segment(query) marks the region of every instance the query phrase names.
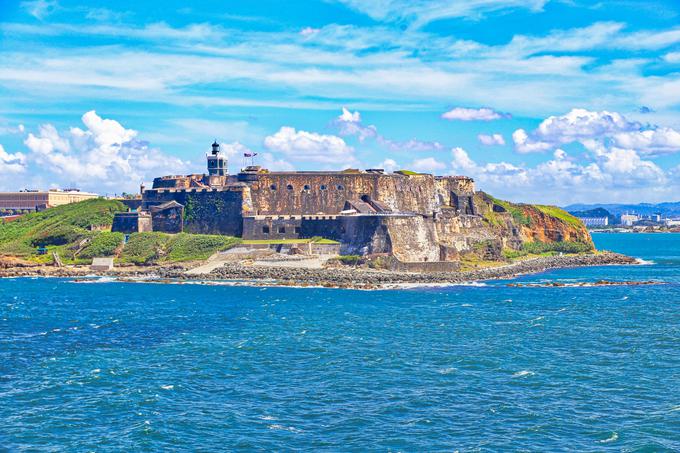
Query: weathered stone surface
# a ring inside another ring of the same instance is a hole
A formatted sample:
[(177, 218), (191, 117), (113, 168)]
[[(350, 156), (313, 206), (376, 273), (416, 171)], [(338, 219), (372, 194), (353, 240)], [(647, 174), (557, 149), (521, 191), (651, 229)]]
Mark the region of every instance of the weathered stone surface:
[[(579, 242), (593, 246), (586, 228), (549, 215), (531, 206), (503, 204), (482, 193), (475, 193), (474, 180), (466, 177), (440, 177), (424, 174), (407, 175), (352, 171), (346, 172), (268, 172), (255, 167), (249, 171), (216, 182), (222, 185), (211, 187), (194, 187), (215, 182), (197, 175), (176, 178), (176, 186), (172, 186), (173, 177), (156, 178), (153, 189), (144, 192), (143, 208), (147, 209), (173, 200), (185, 206), (184, 229), (189, 232), (236, 235), (249, 239), (294, 239), (320, 236), (340, 241), (342, 254), (389, 254), (403, 262), (429, 262), (458, 260), (462, 254), (474, 253), (482, 259), (501, 259), (503, 248), (520, 249), (524, 242)], [(172, 225), (161, 225), (157, 227), (169, 231)], [(503, 206), (513, 206), (511, 213)]]

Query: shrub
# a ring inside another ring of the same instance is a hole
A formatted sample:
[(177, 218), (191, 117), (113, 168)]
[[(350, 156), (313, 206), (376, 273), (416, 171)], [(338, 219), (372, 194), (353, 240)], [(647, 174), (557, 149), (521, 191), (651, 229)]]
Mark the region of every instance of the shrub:
[(144, 232), (140, 233), (135, 233), (131, 234), (121, 253), (120, 261), (136, 264), (150, 264), (158, 260), (165, 252), (165, 247), (170, 239), (169, 235), (163, 233), (153, 232)]
[(116, 250), (122, 243), (124, 236), (122, 233), (116, 232), (99, 232), (94, 236), (89, 244), (78, 254), (78, 258), (91, 258), (105, 256), (113, 256)]
[(171, 261), (179, 261), (202, 260), (209, 258), (211, 255), (219, 251), (224, 251), (240, 242), (239, 238), (217, 235), (196, 235), (181, 233), (174, 236), (168, 244), (166, 260)]
[(342, 264), (349, 265), (357, 265), (361, 259), (362, 257), (359, 255), (342, 255), (337, 258)]
[(535, 254), (540, 254), (549, 252), (574, 253), (584, 253), (592, 250), (592, 247), (588, 244), (577, 242), (552, 242), (548, 243), (538, 242), (528, 242), (523, 244), (523, 250), (528, 253)]
[(88, 231), (73, 225), (63, 225), (48, 229), (43, 231), (34, 236), (30, 243), (35, 247), (43, 246), (62, 245), (68, 244), (87, 237)]

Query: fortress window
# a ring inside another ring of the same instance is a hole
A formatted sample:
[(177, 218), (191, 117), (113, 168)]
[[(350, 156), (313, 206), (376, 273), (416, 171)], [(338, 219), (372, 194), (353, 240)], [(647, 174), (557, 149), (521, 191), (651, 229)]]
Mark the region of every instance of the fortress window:
[(275, 191), (277, 190), (277, 188), (276, 184), (271, 184), (270, 186), (270, 190)]
[(304, 191), (308, 191), (312, 188), (308, 185), (304, 185), (303, 189)]
[(269, 226), (263, 226), (262, 229), (262, 233), (265, 234), (269, 234), (270, 230)]
[(294, 189), (293, 186), (294, 185), (288, 184), (287, 186), (287, 190), (292, 190)]
[(300, 234), (301, 232), (301, 228), (296, 226), (294, 229), (294, 230), (296, 234)]
[(327, 188), (327, 186), (325, 185), (321, 185), (320, 188), (320, 190), (326, 190)]
[(336, 187), (338, 191), (342, 191), (344, 190), (344, 186), (342, 185), (337, 185), (337, 187)]
[(280, 227), (279, 226), (278, 231), (281, 234), (285, 234), (286, 230), (285, 231), (285, 227)]

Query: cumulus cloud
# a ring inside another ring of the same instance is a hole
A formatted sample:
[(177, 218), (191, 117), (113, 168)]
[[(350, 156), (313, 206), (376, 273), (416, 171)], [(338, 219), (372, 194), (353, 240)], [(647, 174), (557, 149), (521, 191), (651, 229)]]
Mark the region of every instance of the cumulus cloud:
[(280, 152), (292, 161), (322, 163), (336, 166), (341, 165), (348, 166), (356, 164), (353, 147), (349, 146), (342, 138), (334, 135), (327, 135), (304, 131), (285, 126), (280, 128), (278, 132), (265, 138), (264, 143), (265, 147), (272, 151)]
[(589, 148), (596, 146), (609, 145), (633, 149), (640, 154), (650, 156), (672, 153), (680, 151), (680, 133), (672, 128), (649, 125), (644, 125), (638, 122), (629, 120), (619, 113), (604, 111), (599, 112), (582, 109), (573, 109), (563, 116), (552, 116), (541, 122), (537, 129), (529, 133), (522, 129), (518, 129), (512, 135), (516, 150), (521, 153), (541, 152), (553, 149), (566, 144), (577, 142)]
[(660, 127), (656, 129), (643, 130), (617, 134), (613, 136), (615, 143), (621, 147), (637, 149), (642, 155), (656, 155), (673, 153), (680, 150), (680, 132), (670, 128), (664, 127)]
[(378, 133), (376, 126), (372, 125), (367, 126), (362, 123), (361, 116), (358, 111), (352, 112), (343, 107), (342, 114), (337, 117), (334, 123), (338, 129), (340, 135), (345, 136), (356, 136), (361, 143), (368, 139), (375, 139), (378, 144), (392, 151), (411, 151), (415, 152), (445, 149), (441, 143), (434, 141), (422, 141), (414, 138), (409, 140), (403, 141), (392, 140)]
[(409, 169), (419, 172), (436, 174), (444, 171), (447, 167), (445, 163), (438, 161), (432, 157), (426, 157), (428, 158), (417, 159), (409, 164)]
[(677, 190), (677, 182), (672, 182), (670, 173), (666, 173), (653, 162), (642, 158), (636, 151), (630, 149), (601, 147), (593, 151), (592, 159), (585, 162), (579, 162), (572, 158), (562, 149), (555, 150), (551, 159), (540, 163), (534, 166), (518, 165), (507, 162), (491, 162), (483, 164), (475, 162), (463, 148), (454, 148), (451, 152), (452, 158), (451, 165), (453, 172), (473, 176), (481, 189), (517, 200), (553, 203), (568, 203), (587, 200), (596, 201), (635, 201), (638, 197), (636, 190), (647, 189), (653, 191), (663, 190), (667, 194)]
[(641, 126), (639, 123), (629, 121), (622, 115), (616, 112), (601, 111), (597, 112), (577, 108), (561, 116), (551, 116), (540, 123), (537, 129), (530, 134), (521, 128), (512, 133), (517, 151), (524, 153), (549, 150), (564, 144), (596, 138), (610, 136), (614, 134), (639, 130)]
[(507, 113), (498, 112), (490, 108), (480, 108), (476, 109), (457, 107), (451, 110), (446, 112), (441, 115), (442, 119), (464, 121), (488, 121), (511, 118), (511, 115)]
[(479, 141), (482, 145), (488, 146), (501, 145), (506, 145), (504, 138), (501, 134), (495, 133), (490, 135), (484, 134), (480, 134), (477, 136)]
[(161, 174), (176, 173), (187, 170), (187, 164), (175, 157), (164, 154), (159, 150), (149, 147), (148, 143), (137, 139), (137, 131), (125, 128), (117, 121), (100, 117), (95, 111), (90, 111), (81, 116), (85, 129), (74, 127), (62, 135), (55, 127), (49, 124), (40, 126), (37, 134), (30, 132), (24, 142), (30, 151), (28, 159), (52, 179), (51, 184), (69, 185), (74, 184), (89, 190), (99, 191), (103, 189), (134, 190), (138, 187), (139, 183)]
[(395, 171), (395, 170), (399, 169), (399, 165), (398, 164), (394, 159), (388, 158), (378, 164), (377, 168), (383, 168), (386, 172), (390, 173)]
[(4, 147), (0, 144), (0, 174), (14, 174), (23, 173), (26, 169), (26, 159), (25, 155), (19, 152), (15, 153), (9, 153), (5, 151)]
[(254, 160), (255, 164), (260, 165), (272, 171), (290, 171), (294, 170), (294, 166), (289, 162), (283, 159), (280, 159), (271, 153), (264, 153), (253, 150), (247, 146), (237, 141), (236, 142), (221, 144), (220, 147), (221, 151), (228, 157), (231, 163), (230, 167), (237, 167), (241, 163), (244, 165), (250, 165), (251, 159), (244, 156), (244, 154), (257, 154)]
[(273, 171), (292, 171), (296, 169), (293, 164), (283, 159), (279, 159), (271, 153), (262, 153), (260, 156), (261, 160), (259, 161), (263, 167)]
[(230, 143), (226, 143), (220, 144), (220, 151), (226, 155), (230, 159), (236, 157), (243, 157), (243, 154), (248, 153), (252, 153), (251, 149), (245, 145), (244, 145), (237, 141)]

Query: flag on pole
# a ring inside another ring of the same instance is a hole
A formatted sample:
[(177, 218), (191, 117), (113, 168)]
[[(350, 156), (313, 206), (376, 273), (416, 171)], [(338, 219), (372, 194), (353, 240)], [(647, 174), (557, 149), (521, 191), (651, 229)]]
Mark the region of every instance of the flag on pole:
[(244, 157), (253, 157), (257, 155), (257, 153), (243, 153)]

